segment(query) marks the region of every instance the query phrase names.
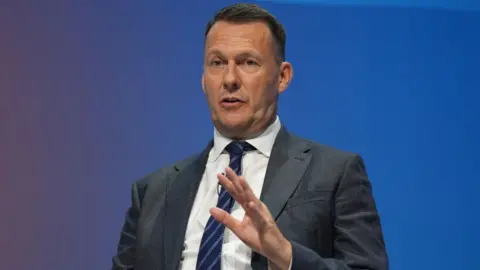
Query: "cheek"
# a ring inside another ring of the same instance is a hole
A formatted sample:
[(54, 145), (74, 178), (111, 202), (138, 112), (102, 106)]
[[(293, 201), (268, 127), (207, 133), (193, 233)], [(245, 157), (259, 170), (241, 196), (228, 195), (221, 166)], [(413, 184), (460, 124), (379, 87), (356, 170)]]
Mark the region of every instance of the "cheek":
[(218, 98), (218, 92), (216, 89), (218, 88), (213, 87), (211, 83), (205, 82), (204, 89), (204, 91), (208, 101), (211, 102)]
[[(252, 102), (253, 107), (255, 111), (260, 111), (267, 110), (270, 106), (271, 104), (275, 102), (276, 98), (276, 92), (271, 89), (265, 89), (262, 91), (254, 91), (251, 96)], [(265, 85), (262, 86), (265, 87)]]
[(204, 82), (207, 87), (214, 88), (219, 86), (222, 82), (222, 77), (220, 73), (214, 74), (215, 73), (205, 71), (204, 76)]

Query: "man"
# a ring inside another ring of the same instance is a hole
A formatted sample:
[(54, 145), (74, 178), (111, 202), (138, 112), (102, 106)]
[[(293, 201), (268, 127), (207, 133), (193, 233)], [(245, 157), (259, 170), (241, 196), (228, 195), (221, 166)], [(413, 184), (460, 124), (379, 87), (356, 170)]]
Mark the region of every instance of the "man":
[(277, 115), (278, 95), (287, 89), (293, 74), (292, 65), (285, 61), (285, 33), (280, 23), (268, 12), (253, 4), (238, 4), (221, 9), (207, 25), (202, 86), (211, 111), (211, 116), (215, 127), (213, 139), (202, 153), (153, 173), (133, 184), (131, 206), (127, 213), (117, 252), (113, 259), (113, 269), (157, 270), (192, 269), (290, 269), (294, 270), (317, 269), (389, 269), (379, 217), (361, 157), (299, 138), (286, 130)]

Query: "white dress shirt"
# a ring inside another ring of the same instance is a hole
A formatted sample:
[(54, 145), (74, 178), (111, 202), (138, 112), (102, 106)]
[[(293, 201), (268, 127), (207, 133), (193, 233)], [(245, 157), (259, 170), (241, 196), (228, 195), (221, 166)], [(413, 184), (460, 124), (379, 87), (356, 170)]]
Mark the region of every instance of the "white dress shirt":
[[(229, 165), (229, 154), (225, 151), (225, 147), (233, 140), (223, 137), (215, 128), (214, 133), (214, 145), (210, 152), (204, 173), (199, 186), (188, 222), (182, 255), (181, 270), (195, 270), (198, 252), (205, 226), (210, 216), (209, 210), (217, 204), (219, 190), (217, 174), (224, 172)], [(276, 121), (271, 125), (259, 136), (246, 141), (256, 148), (256, 150), (247, 152), (242, 159), (242, 174), (254, 192), (255, 196), (260, 197), (268, 164), (269, 159), (274, 142), (278, 133), (281, 128), (281, 124), (278, 116)], [(222, 248), (222, 269), (229, 269), (251, 270), (251, 249), (247, 246), (234, 234), (227, 228), (225, 228), (224, 241)], [(230, 214), (238, 220), (243, 220), (245, 212), (241, 206), (235, 203)]]

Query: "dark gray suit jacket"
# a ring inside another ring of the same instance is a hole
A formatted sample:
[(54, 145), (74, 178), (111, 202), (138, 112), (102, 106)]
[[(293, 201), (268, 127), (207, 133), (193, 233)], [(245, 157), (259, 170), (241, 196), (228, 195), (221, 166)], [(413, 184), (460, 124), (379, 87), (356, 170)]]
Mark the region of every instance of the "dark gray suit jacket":
[[(361, 157), (296, 137), (282, 128), (278, 135), (273, 147), (260, 199), (267, 205), (284, 236), (292, 243), (293, 251), (292, 270), (341, 269), (359, 269), (388, 270), (388, 261), (380, 221), (363, 161)], [(153, 173), (133, 184), (132, 193), (132, 204), (126, 215), (126, 220), (121, 233), (117, 253), (113, 258), (112, 269), (157, 270), (177, 270), (180, 263), (187, 223), (199, 184), (202, 177), (212, 143), (211, 141), (207, 148), (201, 153), (176, 164)], [(267, 269), (267, 262), (264, 257), (254, 252), (251, 264), (253, 269)]]

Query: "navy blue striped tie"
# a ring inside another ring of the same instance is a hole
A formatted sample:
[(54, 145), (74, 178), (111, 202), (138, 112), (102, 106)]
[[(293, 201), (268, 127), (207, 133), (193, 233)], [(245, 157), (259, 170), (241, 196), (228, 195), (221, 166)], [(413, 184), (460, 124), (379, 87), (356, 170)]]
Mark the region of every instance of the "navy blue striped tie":
[[(211, 216), (207, 222), (201, 242), (197, 259), (196, 268), (198, 270), (221, 270), (221, 256), (225, 226), (217, 221)], [(241, 175), (242, 169), (242, 160), (243, 154), (247, 151), (251, 151), (255, 149), (253, 146), (246, 142), (239, 142), (233, 141), (225, 148), (230, 155), (230, 167), (237, 175)], [(224, 210), (229, 214), (234, 204), (234, 200), (226, 190), (222, 187), (218, 197), (217, 207)]]

